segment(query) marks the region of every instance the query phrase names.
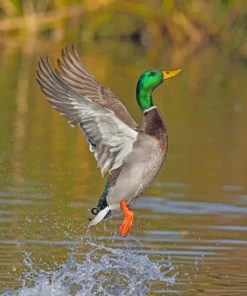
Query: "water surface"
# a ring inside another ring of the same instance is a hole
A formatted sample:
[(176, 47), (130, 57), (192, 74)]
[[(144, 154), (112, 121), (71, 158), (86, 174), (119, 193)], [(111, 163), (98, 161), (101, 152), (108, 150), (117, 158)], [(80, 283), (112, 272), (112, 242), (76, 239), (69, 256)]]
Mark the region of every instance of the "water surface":
[(56, 57), (62, 45), (51, 46), (33, 43), (23, 47), (1, 49), (0, 62), (0, 85), (1, 93), (0, 126), (0, 292), (4, 295), (172, 295), (245, 295), (247, 288), (247, 261), (246, 257), (247, 243), (247, 150), (246, 83), (247, 67), (225, 51), (209, 46), (191, 56), (181, 56), (179, 49), (163, 48), (155, 52), (127, 43), (102, 42), (95, 44), (83, 44), (79, 50), (84, 62), (97, 78), (119, 95), (136, 119), (140, 120), (141, 116), (134, 98), (136, 82), (140, 73), (151, 67), (184, 68), (183, 74), (161, 86), (154, 94), (154, 101), (164, 115), (169, 132), (169, 150), (166, 163), (148, 192), (135, 205), (135, 222), (130, 237), (122, 238), (116, 233), (122, 217), (102, 223), (89, 231), (87, 229), (90, 208), (94, 207), (103, 187), (104, 183), (79, 129), (73, 129), (50, 107), (39, 90), (35, 81), (35, 70), (37, 57), (42, 54)]

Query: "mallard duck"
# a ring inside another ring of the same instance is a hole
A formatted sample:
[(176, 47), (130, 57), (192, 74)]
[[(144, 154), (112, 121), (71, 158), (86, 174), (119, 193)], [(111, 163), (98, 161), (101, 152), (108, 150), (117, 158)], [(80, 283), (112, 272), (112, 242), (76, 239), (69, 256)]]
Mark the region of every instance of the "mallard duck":
[(130, 207), (136, 199), (148, 188), (160, 169), (167, 153), (168, 145), (167, 129), (158, 108), (153, 104), (152, 91), (166, 80), (178, 74), (182, 70), (168, 71), (162, 71), (154, 69), (148, 70), (141, 75), (138, 81), (136, 89), (136, 99), (143, 115), (142, 124), (139, 126), (116, 95), (110, 90), (102, 86), (85, 68), (80, 61), (76, 51), (73, 46), (69, 48), (64, 48), (61, 53), (61, 59), (58, 59), (58, 69), (54, 70), (51, 66), (48, 58), (40, 58), (38, 62), (37, 75), (37, 80), (43, 93), (48, 96), (47, 100), (58, 112), (67, 119), (72, 126), (79, 126), (87, 140), (90, 151), (93, 152), (102, 175), (109, 174), (102, 194), (99, 199), (97, 206), (91, 210), (95, 217), (91, 220), (90, 225), (95, 225), (116, 211), (122, 210), (124, 217), (123, 221), (119, 228), (120, 233), (123, 237), (128, 234), (133, 222), (133, 212)]

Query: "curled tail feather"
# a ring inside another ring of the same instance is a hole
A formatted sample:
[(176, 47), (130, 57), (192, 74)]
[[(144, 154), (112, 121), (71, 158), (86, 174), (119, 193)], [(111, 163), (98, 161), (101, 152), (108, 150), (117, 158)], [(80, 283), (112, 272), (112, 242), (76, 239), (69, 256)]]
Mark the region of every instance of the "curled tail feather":
[(103, 210), (99, 211), (97, 215), (94, 218), (89, 224), (89, 226), (93, 226), (97, 224), (103, 220), (107, 214), (111, 211), (109, 206), (106, 206)]

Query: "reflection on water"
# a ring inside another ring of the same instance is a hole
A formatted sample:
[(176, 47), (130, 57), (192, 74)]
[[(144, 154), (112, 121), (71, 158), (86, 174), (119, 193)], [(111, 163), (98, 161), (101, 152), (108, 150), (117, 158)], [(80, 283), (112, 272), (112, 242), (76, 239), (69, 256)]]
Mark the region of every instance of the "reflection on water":
[[(69, 128), (66, 122), (47, 104), (36, 83), (33, 74), (38, 54), (48, 54), (45, 49), (35, 44), (25, 49), (1, 49), (0, 89), (1, 93), (0, 127), (0, 293), (7, 295), (89, 295), (96, 291), (102, 295), (174, 295), (245, 295), (247, 287), (246, 281), (247, 213), (247, 161), (246, 112), (247, 104), (245, 88), (247, 67), (231, 59), (227, 52), (209, 47), (193, 56), (177, 59), (180, 50), (168, 48), (158, 51), (156, 56), (128, 43), (122, 44), (107, 42), (102, 44), (84, 44), (80, 52), (85, 63), (97, 78), (119, 95), (136, 119), (140, 120), (140, 113), (134, 99), (135, 84), (139, 74), (149, 67), (168, 68), (179, 67), (184, 68), (183, 75), (161, 86), (154, 94), (155, 102), (165, 116), (169, 132), (169, 151), (166, 164), (149, 190), (134, 206), (135, 222), (130, 237), (124, 239), (118, 236), (117, 231), (121, 217), (106, 221), (87, 232), (89, 209), (94, 206), (102, 190), (104, 181), (97, 170), (95, 162), (79, 130)], [(51, 56), (57, 56), (60, 46), (49, 48)]]

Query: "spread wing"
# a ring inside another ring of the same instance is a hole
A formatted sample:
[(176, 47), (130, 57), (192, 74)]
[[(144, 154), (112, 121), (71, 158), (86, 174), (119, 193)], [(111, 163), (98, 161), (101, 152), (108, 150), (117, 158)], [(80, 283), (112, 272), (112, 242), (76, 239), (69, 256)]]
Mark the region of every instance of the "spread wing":
[(117, 116), (115, 112), (105, 106), (89, 95), (83, 94), (68, 84), (64, 77), (57, 72), (53, 70), (49, 62), (48, 58), (44, 59), (40, 58), (37, 71), (37, 80), (43, 92), (48, 96), (48, 100), (56, 110), (60, 112), (73, 125), (80, 125), (86, 137), (92, 152), (94, 152), (95, 157), (103, 175), (106, 173), (121, 167), (126, 156), (130, 153), (137, 138), (138, 132), (131, 127)]
[(77, 54), (73, 46), (69, 50), (66, 46), (62, 51), (62, 58), (58, 60), (58, 64), (60, 72), (60, 76), (66, 83), (80, 94), (84, 96), (102, 106), (106, 108), (113, 110), (118, 117), (124, 122), (128, 125), (133, 128), (137, 127), (137, 123), (135, 121), (129, 113), (126, 108), (116, 96), (108, 89), (102, 86), (85, 68), (81, 63)]

